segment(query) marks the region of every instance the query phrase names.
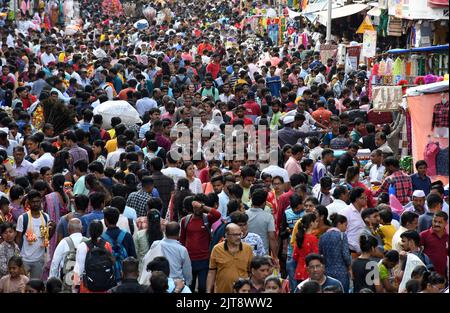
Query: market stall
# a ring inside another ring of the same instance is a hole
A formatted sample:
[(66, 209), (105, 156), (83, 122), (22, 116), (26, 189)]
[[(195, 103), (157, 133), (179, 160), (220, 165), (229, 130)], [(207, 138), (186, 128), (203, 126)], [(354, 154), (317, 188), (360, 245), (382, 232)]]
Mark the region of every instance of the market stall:
[(440, 180), (446, 184), (449, 182), (449, 158), (448, 154), (449, 138), (449, 131), (448, 118), (449, 110), (448, 93), (449, 87), (448, 80), (435, 83), (406, 89), (406, 101), (407, 109), (411, 117), (411, 122), (410, 126), (412, 131), (412, 153), (413, 163), (424, 158), (429, 164), (429, 174), (433, 181)]
[(407, 49), (395, 49), (389, 50), (382, 56), (380, 61), (376, 61), (372, 68), (372, 85), (377, 86), (377, 85), (392, 86), (398, 85), (399, 81), (406, 80), (409, 85), (416, 85), (420, 83), (417, 80), (418, 77), (429, 75), (437, 75), (441, 76), (449, 72), (448, 62), (449, 60), (449, 44), (444, 45)]

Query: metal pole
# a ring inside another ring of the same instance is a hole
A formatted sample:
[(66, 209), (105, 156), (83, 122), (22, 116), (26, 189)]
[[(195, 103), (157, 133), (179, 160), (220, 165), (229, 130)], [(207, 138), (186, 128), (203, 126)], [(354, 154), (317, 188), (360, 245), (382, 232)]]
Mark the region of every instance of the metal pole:
[(331, 44), (331, 36), (332, 12), (332, 0), (328, 0), (327, 20), (327, 27), (326, 38), (326, 42), (327, 44)]

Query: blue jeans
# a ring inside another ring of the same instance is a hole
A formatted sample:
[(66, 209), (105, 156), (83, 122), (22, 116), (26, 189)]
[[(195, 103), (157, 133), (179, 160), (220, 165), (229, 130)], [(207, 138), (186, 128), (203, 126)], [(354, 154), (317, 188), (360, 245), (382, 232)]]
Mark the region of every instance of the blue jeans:
[(287, 258), (286, 267), (286, 271), (288, 276), (291, 292), (295, 292), (294, 291), (297, 286), (297, 281), (295, 278), (295, 271), (297, 266), (297, 262), (291, 257), (288, 256)]
[(205, 259), (207, 260), (203, 260), (191, 261), (192, 271), (192, 282), (190, 286), (191, 291), (195, 293), (196, 282), (198, 277), (198, 293), (206, 293), (206, 285), (207, 277), (209, 269), (209, 259)]

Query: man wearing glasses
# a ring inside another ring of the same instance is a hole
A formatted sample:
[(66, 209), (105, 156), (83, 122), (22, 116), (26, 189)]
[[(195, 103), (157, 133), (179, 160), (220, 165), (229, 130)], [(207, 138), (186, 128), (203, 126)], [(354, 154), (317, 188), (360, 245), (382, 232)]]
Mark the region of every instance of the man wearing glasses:
[(225, 240), (214, 247), (210, 257), (209, 271), (207, 281), (207, 293), (233, 293), (233, 285), (236, 280), (240, 278), (245, 278), (249, 277), (250, 266), (253, 256), (252, 247), (249, 245), (241, 242), (242, 233), (241, 229), (237, 224), (231, 223), (226, 226), (225, 235)]
[(298, 292), (305, 283), (309, 281), (315, 281), (319, 283), (321, 287), (322, 291), (327, 287), (332, 286), (339, 288), (341, 293), (343, 292), (343, 287), (341, 282), (329, 276), (325, 275), (325, 267), (324, 260), (323, 256), (315, 253), (311, 253), (306, 256), (305, 260), (309, 277), (309, 278), (301, 282), (297, 287), (296, 292)]

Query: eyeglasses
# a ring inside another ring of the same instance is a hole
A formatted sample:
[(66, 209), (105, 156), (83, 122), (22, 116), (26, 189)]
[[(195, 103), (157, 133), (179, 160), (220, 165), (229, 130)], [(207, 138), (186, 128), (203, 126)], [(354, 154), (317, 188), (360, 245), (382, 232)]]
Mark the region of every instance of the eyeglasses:
[(239, 237), (243, 234), (239, 233), (234, 234), (230, 233), (226, 235), (231, 237), (232, 236), (238, 237), (239, 235)]

